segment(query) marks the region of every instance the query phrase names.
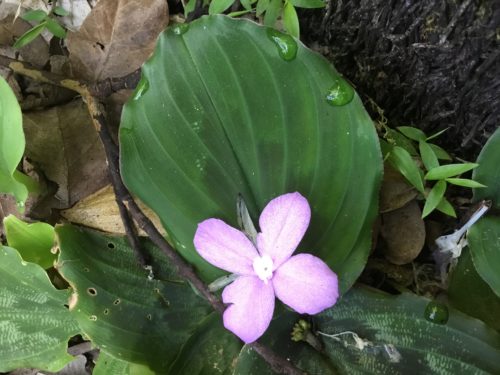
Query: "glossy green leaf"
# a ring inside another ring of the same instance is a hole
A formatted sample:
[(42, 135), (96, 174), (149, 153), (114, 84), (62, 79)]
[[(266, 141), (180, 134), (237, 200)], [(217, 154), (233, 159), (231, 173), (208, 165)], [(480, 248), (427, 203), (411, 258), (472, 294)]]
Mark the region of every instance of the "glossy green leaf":
[(68, 16), (70, 13), (62, 7), (60, 6), (55, 6), (57, 7), (53, 8), (53, 13), (59, 16)]
[(293, 6), (303, 8), (322, 8), (326, 5), (325, 1), (321, 0), (289, 0), (289, 1)]
[(442, 180), (436, 182), (426, 198), (425, 204), (422, 213), (422, 219), (428, 215), (439, 205), (443, 198), (446, 190), (446, 181)]
[(397, 128), (402, 134), (406, 136), (406, 137), (418, 142), (423, 141), (425, 142), (426, 138), (427, 138), (424, 132), (419, 129), (414, 127), (404, 126), (399, 126), (401, 127), (397, 127)]
[(92, 372), (93, 375), (155, 375), (155, 372), (151, 371), (147, 366), (129, 362), (116, 358), (111, 355), (105, 351), (100, 350), (99, 356), (94, 368)]
[(164, 373), (173, 363), (182, 347), (190, 338), (200, 324), (212, 310), (208, 303), (198, 296), (189, 285), (179, 279), (169, 264), (165, 255), (147, 242), (143, 243), (144, 248), (151, 254), (154, 260), (153, 264), (154, 280), (148, 278), (148, 272), (140, 267), (125, 238), (112, 237), (66, 225), (56, 228), (61, 253), (58, 260), (57, 268), (74, 289), (77, 297), (71, 305), (71, 311), (79, 323), (82, 331), (97, 346), (116, 358), (135, 363), (147, 365), (155, 372)]
[(449, 201), (444, 197), (443, 197), (441, 201), (436, 208), (439, 211), (449, 216), (456, 218), (456, 213), (453, 207)]
[(269, 7), (270, 1), (271, 0), (258, 0), (256, 8), (256, 16), (260, 17), (267, 9)]
[(19, 368), (32, 367), (48, 371), (58, 371), (74, 358), (67, 353), (67, 344), (70, 337), (79, 333), (79, 327), (65, 306), (68, 300), (69, 295), (68, 291), (55, 289), (43, 268), (35, 264), (23, 261), (17, 251), (11, 248), (0, 246), (0, 278), (1, 282), (0, 291), (0, 371), (5, 372)]
[(209, 7), (209, 14), (213, 15), (221, 13), (228, 9), (234, 2), (236, 0), (211, 0)]
[(454, 185), (472, 188), (482, 188), (486, 187), (486, 186), (476, 181), (470, 179), (454, 178), (446, 178), (446, 181)]
[(287, 32), (294, 37), (299, 38), (300, 34), (300, 27), (298, 18), (297, 13), (294, 7), (291, 3), (287, 2), (283, 9), (283, 14), (282, 18), (283, 20), (283, 24)]
[(469, 229), (467, 239), (468, 237), (469, 246), (474, 264), (478, 273), (497, 295), (500, 296), (500, 221), (500, 217), (484, 217)]
[(23, 259), (28, 262), (36, 263), (46, 269), (52, 267), (54, 261), (56, 257), (51, 251), (54, 241), (54, 228), (49, 224), (40, 222), (29, 224), (24, 222), (13, 215), (10, 215), (3, 220), (7, 242), (9, 246), (15, 248), (20, 254)]
[(479, 201), (484, 199), (493, 201), (493, 207), (500, 209), (500, 138), (500, 129), (499, 127), (486, 143), (481, 152), (477, 160), (478, 166), (473, 172), (473, 179), (478, 182), (487, 186), (486, 188), (474, 190), (474, 201)]
[(444, 160), (451, 161), (452, 159), (452, 157), (442, 148), (441, 147), (431, 143), (428, 143), (429, 145), (432, 149), (439, 160)]
[(14, 195), (19, 205), (24, 206), (24, 203), (28, 196), (28, 191), (25, 185), (21, 183), (15, 178), (14, 174), (24, 152), (25, 140), (22, 124), (22, 116), (20, 107), (12, 90), (4, 79), (0, 76), (0, 192)]
[(20, 37), (19, 37), (12, 47), (16, 48), (21, 48), (31, 42), (40, 35), (42, 31), (46, 28), (46, 21), (44, 21), (27, 31)]
[(419, 149), (422, 161), (427, 171), (428, 170), (438, 167), (439, 165), (438, 159), (432, 148), (428, 143), (424, 141), (420, 141), (419, 144)]
[(44, 20), (47, 16), (47, 13), (41, 10), (32, 10), (23, 14), (23, 15), (20, 17), (26, 21), (35, 21), (40, 22)]
[(355, 281), (365, 264), (370, 246), (371, 226), (376, 213), (376, 203), (382, 163), (375, 130), (357, 95), (345, 106), (329, 106), (325, 98), (329, 88), (338, 75), (328, 62), (298, 43), (296, 57), (282, 57), (281, 45), (268, 36), (268, 29), (246, 20), (237, 20), (222, 16), (202, 17), (192, 23), (184, 34), (178, 36), (170, 29), (161, 35), (154, 56), (143, 66), (143, 78), (149, 81), (149, 88), (139, 99), (129, 101), (124, 108), (120, 132), (122, 173), (125, 183), (139, 198), (156, 211), (178, 251), (198, 269), (205, 280), (209, 282), (224, 274), (204, 261), (195, 251), (192, 241), (198, 223), (210, 217), (217, 217), (237, 227), (236, 198), (241, 192), (255, 223), (264, 206), (274, 197), (287, 192), (300, 191), (308, 200), (312, 209), (312, 219), (301, 248), (324, 259), (339, 276), (343, 292)]
[(427, 180), (439, 180), (444, 179), (462, 174), (475, 168), (479, 165), (475, 163), (463, 163), (461, 164), (450, 164), (437, 167), (432, 169), (428, 171), (424, 178)]
[(271, 27), (274, 27), (278, 18), (280, 15), (283, 8), (283, 1), (281, 0), (270, 0), (269, 4), (266, 9), (266, 11), (264, 17), (264, 25)]
[(490, 287), (483, 280), (478, 274), (473, 264), (470, 251), (467, 247), (463, 250), (456, 267), (452, 272), (449, 279), (449, 286), (447, 292), (450, 303), (456, 308), (471, 316), (475, 317), (482, 320), (490, 326), (500, 332), (500, 321), (498, 318), (500, 315), (500, 297), (494, 294)]
[(398, 146), (394, 146), (391, 150), (388, 160), (394, 168), (400, 172), (419, 192), (424, 193), (424, 188), (422, 179), (418, 165), (408, 152), (404, 149)]
[(62, 39), (66, 37), (66, 30), (56, 21), (50, 18), (49, 17), (46, 21), (46, 28), (55, 36)]
[(438, 137), (449, 129), (449, 127), (448, 127), (444, 129), (441, 129), (443, 130), (437, 132), (426, 138), (426, 142), (427, 141), (434, 139)]
[[(339, 374), (455, 374), (500, 373), (500, 336), (481, 322), (450, 308), (447, 310), (448, 320), (444, 325), (427, 320), (425, 313), (431, 311), (428, 307), (434, 303), (427, 299), (410, 294), (392, 296), (367, 288), (353, 288), (332, 308), (314, 317), (316, 330), (328, 334), (337, 334), (336, 338), (320, 336), (324, 343), (326, 354), (337, 367)], [(355, 332), (361, 340), (357, 348), (353, 336), (345, 333), (346, 331)]]

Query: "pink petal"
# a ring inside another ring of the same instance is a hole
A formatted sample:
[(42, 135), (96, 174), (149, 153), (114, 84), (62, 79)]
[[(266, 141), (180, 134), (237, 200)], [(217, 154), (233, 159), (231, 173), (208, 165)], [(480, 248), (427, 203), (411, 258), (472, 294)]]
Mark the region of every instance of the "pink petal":
[(263, 255), (268, 255), (272, 258), (275, 268), (279, 267), (284, 261), (290, 257), (297, 247), (304, 235), (309, 224), (311, 212), (307, 201), (300, 193), (296, 192), (282, 195), (270, 201), (264, 209), (260, 217), (259, 222), (261, 233), (258, 234), (257, 240), (259, 252)]
[(336, 274), (320, 259), (309, 254), (300, 254), (292, 257), (279, 267), (275, 272), (272, 280), (276, 296), (284, 303), (292, 308), (299, 313), (316, 314), (334, 305), (338, 297), (338, 280)]
[(271, 321), (274, 309), (275, 297), (273, 287), (271, 281), (266, 284), (256, 277), (250, 276), (241, 276), (223, 290), (222, 296), (223, 302), (232, 304), (225, 311), (223, 315), (224, 326), (236, 335), (247, 344), (257, 340), (267, 329)]
[(259, 255), (251, 241), (241, 232), (218, 219), (207, 219), (199, 224), (194, 237), (194, 245), (199, 254), (210, 263), (217, 267), (232, 273), (243, 275), (253, 275), (253, 259)]

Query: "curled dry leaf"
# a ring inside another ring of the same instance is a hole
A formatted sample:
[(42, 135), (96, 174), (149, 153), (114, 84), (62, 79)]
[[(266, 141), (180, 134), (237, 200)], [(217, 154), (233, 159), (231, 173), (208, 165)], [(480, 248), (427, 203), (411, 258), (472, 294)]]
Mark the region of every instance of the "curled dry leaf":
[(70, 33), (67, 39), (71, 65), (75, 76), (91, 81), (96, 81), (108, 78), (125, 76), (139, 68), (149, 56), (153, 50), (158, 34), (168, 25), (168, 13), (167, 2), (163, 0), (117, 0), (115, 1), (100, 1), (85, 20), (79, 31), (75, 33)]
[[(108, 185), (102, 189), (78, 202), (75, 206), (69, 209), (62, 211), (61, 214), (64, 218), (74, 223), (83, 225), (95, 229), (116, 234), (125, 234), (125, 232), (121, 219), (112, 186)], [(153, 211), (138, 201), (139, 206), (161, 232), (165, 236), (165, 232), (161, 224), (159, 219)], [(139, 235), (146, 236), (146, 233), (138, 228)]]
[(381, 233), (386, 243), (384, 250), (385, 257), (393, 264), (401, 265), (409, 263), (417, 257), (425, 244), (425, 224), (421, 217), (421, 211), (416, 201), (411, 201), (405, 206), (382, 215), (382, 229)]
[(86, 108), (82, 101), (78, 100), (65, 105), (42, 111), (28, 113), (24, 115), (24, 130), (26, 138), (26, 150), (25, 154), (35, 165), (39, 167), (48, 179), (58, 184), (56, 196), (60, 203), (59, 208), (68, 208), (78, 201), (108, 184), (108, 174), (106, 160), (104, 151)]
[(418, 193), (416, 189), (412, 187), (400, 173), (386, 163), (384, 165), (384, 175), (380, 193), (380, 212), (383, 213), (395, 210), (404, 206), (416, 197)]

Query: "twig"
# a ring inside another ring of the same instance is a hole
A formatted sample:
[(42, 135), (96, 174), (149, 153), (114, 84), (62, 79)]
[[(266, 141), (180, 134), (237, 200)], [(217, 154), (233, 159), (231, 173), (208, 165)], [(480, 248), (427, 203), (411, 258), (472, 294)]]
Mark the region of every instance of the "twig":
[[(147, 216), (143, 213), (122, 181), (119, 169), (119, 156), (117, 146), (113, 141), (107, 127), (106, 120), (101, 107), (94, 94), (86, 83), (72, 79), (68, 79), (55, 74), (39, 70), (25, 63), (9, 59), (7, 66), (15, 72), (29, 77), (37, 81), (52, 84), (70, 89), (80, 94), (86, 103), (94, 125), (106, 152), (112, 183), (118, 205), (126, 206), (127, 215), (122, 216), (125, 228), (130, 224), (130, 215), (138, 225), (138, 226), (146, 232), (151, 240), (169, 259), (180, 275), (190, 282), (207, 300), (216, 312), (223, 313), (225, 307), (221, 300), (209, 291), (208, 287), (198, 276), (193, 269), (169, 244)], [(275, 372), (293, 375), (305, 375), (307, 374), (263, 344), (255, 342), (248, 345), (265, 360)], [(134, 242), (137, 237), (131, 230), (129, 239), (135, 252)], [(0, 65), (5, 62), (0, 57)], [(147, 264), (143, 260), (142, 265)]]

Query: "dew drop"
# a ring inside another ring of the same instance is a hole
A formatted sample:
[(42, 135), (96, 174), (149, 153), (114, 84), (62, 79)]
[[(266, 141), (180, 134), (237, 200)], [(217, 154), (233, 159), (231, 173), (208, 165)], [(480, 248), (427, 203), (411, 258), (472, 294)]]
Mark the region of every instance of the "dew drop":
[(148, 91), (149, 87), (149, 82), (143, 75), (137, 85), (133, 95), (133, 100), (137, 100), (139, 99)]
[(427, 304), (424, 314), (425, 319), (431, 322), (438, 324), (447, 324), (449, 316), (449, 312), (447, 306), (441, 303), (434, 301), (432, 301)]
[(334, 79), (334, 83), (329, 90), (327, 94), (326, 99), (329, 104), (333, 106), (341, 106), (345, 105), (349, 103), (353, 100), (354, 96), (354, 90), (350, 84), (344, 79), (340, 77)]
[(274, 43), (277, 48), (280, 57), (287, 61), (294, 60), (297, 54), (298, 47), (296, 42), (293, 37), (287, 34), (283, 33), (271, 28), (267, 29), (267, 34), (270, 40)]
[(189, 24), (185, 23), (181, 24), (174, 25), (172, 29), (174, 34), (177, 35), (182, 35), (187, 32), (189, 28)]

